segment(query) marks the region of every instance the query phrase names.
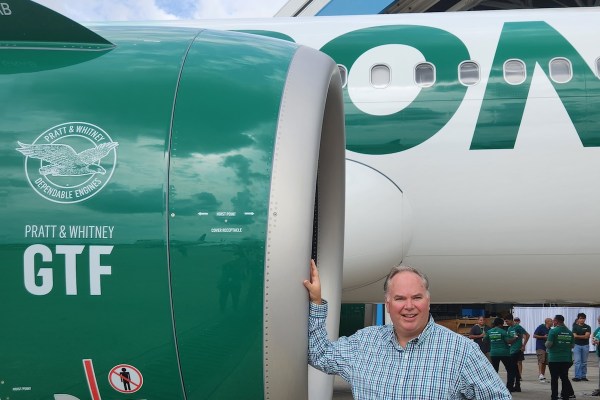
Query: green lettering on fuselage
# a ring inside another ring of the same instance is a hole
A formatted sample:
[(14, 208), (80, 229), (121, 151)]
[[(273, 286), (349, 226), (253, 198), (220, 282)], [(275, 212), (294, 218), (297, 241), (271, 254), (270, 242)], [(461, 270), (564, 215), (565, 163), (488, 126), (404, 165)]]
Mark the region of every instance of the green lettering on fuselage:
[(366, 154), (387, 154), (404, 151), (422, 143), (438, 132), (453, 116), (464, 97), (467, 88), (458, 82), (456, 74), (458, 63), (470, 59), (469, 52), (460, 39), (448, 32), (437, 28), (422, 26), (380, 26), (353, 31), (337, 37), (320, 49), (339, 63), (350, 68), (361, 55), (374, 47), (391, 44), (399, 44), (413, 47), (421, 52), (427, 61), (435, 65), (437, 73), (436, 83), (431, 87), (422, 88), (419, 94), (407, 108), (390, 115), (372, 115), (359, 110), (348, 97), (348, 91), (344, 90), (345, 102), (347, 149)]
[[(600, 115), (600, 100), (595, 96), (589, 96), (590, 93), (599, 93), (600, 82), (573, 46), (558, 32), (545, 22), (505, 22), (499, 41), (470, 149), (510, 149), (514, 148), (531, 85), (532, 77), (536, 63), (549, 77), (549, 65), (552, 58), (560, 57), (568, 59), (572, 63), (573, 78), (565, 83), (557, 83), (550, 80), (573, 123), (584, 147), (600, 146), (600, 131), (591, 128), (598, 126)], [(511, 59), (519, 59), (525, 63), (527, 74), (525, 81), (517, 85), (511, 85), (504, 80), (503, 69), (504, 63)]]

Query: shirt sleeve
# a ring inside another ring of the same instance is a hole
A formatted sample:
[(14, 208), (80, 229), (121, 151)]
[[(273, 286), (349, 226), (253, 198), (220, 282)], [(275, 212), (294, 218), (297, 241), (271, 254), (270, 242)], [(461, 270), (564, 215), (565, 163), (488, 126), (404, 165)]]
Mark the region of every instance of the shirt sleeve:
[(329, 341), (325, 325), (327, 313), (327, 302), (323, 300), (323, 304), (318, 305), (311, 302), (309, 306), (308, 341), (309, 346), (308, 353), (308, 363), (312, 366), (328, 374), (338, 374), (347, 381), (350, 381), (352, 355), (355, 347), (351, 338), (343, 337), (333, 342)]
[(529, 334), (528, 333), (523, 327), (519, 325), (520, 330), (519, 331), (520, 334), (524, 337)]
[(509, 400), (512, 398), (507, 388), (500, 378), (497, 372), (493, 369), (492, 365), (478, 347), (473, 347), (469, 349), (465, 362), (460, 375), (461, 383), (460, 381), (461, 392), (465, 399), (490, 400)]

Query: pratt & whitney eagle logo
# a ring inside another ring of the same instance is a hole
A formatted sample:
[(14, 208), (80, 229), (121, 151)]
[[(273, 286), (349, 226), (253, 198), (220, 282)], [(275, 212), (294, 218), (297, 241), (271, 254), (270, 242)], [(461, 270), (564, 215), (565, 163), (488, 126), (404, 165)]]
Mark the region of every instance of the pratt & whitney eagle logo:
[(17, 142), (19, 146), (16, 150), (26, 156), (25, 163), (25, 170), (30, 184), (37, 193), (48, 200), (59, 203), (74, 203), (83, 201), (97, 194), (110, 180), (116, 164), (116, 150), (119, 144), (113, 141), (105, 131), (94, 125), (83, 122), (69, 122), (51, 128), (44, 132), (31, 144)]

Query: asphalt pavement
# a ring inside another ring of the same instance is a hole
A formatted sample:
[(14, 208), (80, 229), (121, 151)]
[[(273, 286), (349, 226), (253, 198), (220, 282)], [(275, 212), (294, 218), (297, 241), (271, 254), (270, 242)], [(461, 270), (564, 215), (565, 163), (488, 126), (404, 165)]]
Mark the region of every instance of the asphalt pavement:
[[(523, 364), (523, 375), (521, 383), (522, 392), (518, 393), (513, 393), (513, 399), (518, 400), (543, 400), (550, 399), (551, 392), (550, 385), (550, 374), (548, 368), (546, 371), (546, 382), (539, 382), (539, 376), (536, 355), (526, 355)], [(600, 397), (591, 396), (591, 394), (599, 385), (599, 377), (598, 358), (595, 353), (591, 352), (588, 359), (588, 370), (587, 377), (589, 381), (571, 382), (573, 386), (577, 399), (600, 399)], [(349, 385), (342, 379), (336, 375), (334, 382), (334, 387), (333, 400), (349, 400), (353, 399)], [(499, 373), (502, 380), (506, 383), (506, 372), (501, 364)], [(574, 367), (571, 367), (569, 376), (573, 379), (574, 373)], [(559, 382), (559, 391), (560, 389), (560, 380)]]

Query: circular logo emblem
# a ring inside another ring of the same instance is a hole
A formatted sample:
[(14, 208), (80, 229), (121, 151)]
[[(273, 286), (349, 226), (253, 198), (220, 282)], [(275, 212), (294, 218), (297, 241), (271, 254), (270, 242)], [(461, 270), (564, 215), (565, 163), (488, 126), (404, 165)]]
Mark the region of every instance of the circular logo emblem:
[(57, 203), (77, 203), (88, 199), (97, 194), (111, 179), (116, 163), (118, 142), (113, 142), (110, 136), (103, 130), (97, 126), (84, 122), (69, 122), (52, 127), (41, 134), (30, 144), (18, 142), (19, 146), (16, 150), (26, 156), (25, 163), (25, 172), (31, 186), (40, 196)]

